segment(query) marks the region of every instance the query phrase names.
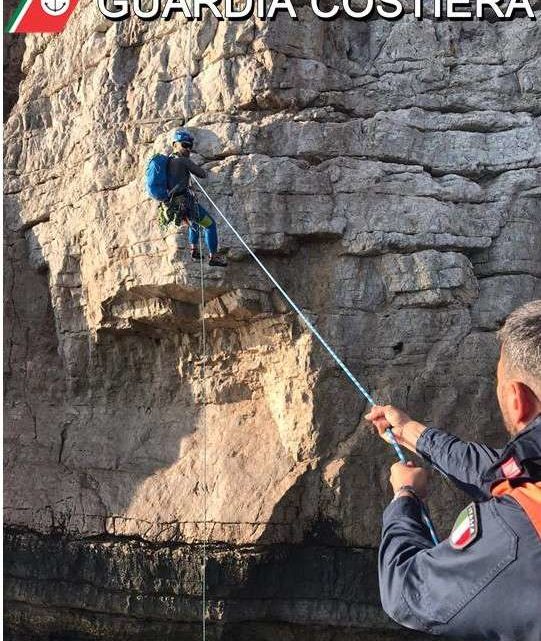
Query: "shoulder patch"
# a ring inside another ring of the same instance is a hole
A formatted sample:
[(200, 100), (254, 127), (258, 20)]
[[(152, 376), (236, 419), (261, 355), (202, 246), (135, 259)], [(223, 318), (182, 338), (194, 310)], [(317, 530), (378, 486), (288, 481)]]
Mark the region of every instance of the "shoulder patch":
[(522, 474), (522, 469), (521, 467), (513, 456), (511, 456), (503, 462), (500, 468), (504, 476), (511, 479), (516, 478)]
[(473, 501), (458, 515), (450, 535), (449, 540), (451, 547), (457, 550), (463, 550), (477, 539), (479, 533), (478, 522), (477, 506)]

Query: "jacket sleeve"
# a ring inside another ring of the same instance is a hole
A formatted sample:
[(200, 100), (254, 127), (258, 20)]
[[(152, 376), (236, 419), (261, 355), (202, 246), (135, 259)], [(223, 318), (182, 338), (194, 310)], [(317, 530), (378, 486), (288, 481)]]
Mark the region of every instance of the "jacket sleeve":
[(482, 476), (498, 459), (503, 451), (489, 447), (483, 444), (465, 442), (453, 435), (435, 428), (427, 428), (418, 439), (416, 447), (418, 454), (433, 467), (456, 484), (458, 488), (470, 495), (474, 500), (484, 500), (490, 497), (490, 488), (483, 486)]
[(419, 501), (409, 497), (400, 497), (389, 504), (384, 513), (383, 520), (382, 538), (379, 550), (379, 582), (381, 602), (384, 610), (395, 621), (409, 628), (420, 630), (426, 630), (422, 622), (417, 620), (404, 599), (403, 594), (404, 583), (417, 554), (424, 550), (430, 549), (433, 545), (427, 528), (423, 523)]
[(465, 551), (453, 549), (448, 539), (436, 545), (432, 544), (422, 522), (419, 503), (413, 498), (399, 498), (388, 506), (384, 512), (382, 538), (379, 553), (379, 576), (380, 594), (383, 608), (390, 617), (405, 627), (434, 634), (454, 636), (461, 638), (501, 638), (484, 634), (493, 625), (495, 604), (498, 598), (505, 598), (494, 585), (494, 578), (506, 570), (516, 557), (516, 535), (494, 513), (495, 508), (492, 501), (474, 505), (479, 515), (479, 536)]
[(184, 158), (185, 163), (187, 168), (189, 172), (200, 178), (206, 178), (207, 172), (201, 167), (196, 164), (188, 158)]

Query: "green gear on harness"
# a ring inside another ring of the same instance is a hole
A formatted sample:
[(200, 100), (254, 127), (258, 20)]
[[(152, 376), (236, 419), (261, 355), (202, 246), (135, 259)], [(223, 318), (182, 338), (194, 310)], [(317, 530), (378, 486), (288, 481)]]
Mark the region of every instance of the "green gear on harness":
[(181, 194), (176, 194), (171, 197), (169, 201), (160, 203), (158, 211), (158, 222), (161, 228), (165, 229), (173, 222), (180, 227), (181, 223), (188, 218), (185, 198)]
[(175, 215), (172, 215), (168, 208), (167, 203), (161, 202), (158, 209), (158, 221), (160, 228), (163, 232), (173, 220)]
[(207, 214), (205, 214), (205, 215), (197, 220), (191, 222), (195, 223), (199, 225), (199, 227), (207, 228), (211, 226), (213, 222), (212, 218)]
[(199, 206), (194, 198), (187, 199), (184, 194), (176, 194), (167, 202), (161, 202), (158, 209), (158, 223), (163, 231), (173, 222), (179, 227), (183, 221), (191, 225), (194, 224), (205, 229), (209, 228), (213, 223), (213, 219), (206, 213), (200, 217), (199, 214)]

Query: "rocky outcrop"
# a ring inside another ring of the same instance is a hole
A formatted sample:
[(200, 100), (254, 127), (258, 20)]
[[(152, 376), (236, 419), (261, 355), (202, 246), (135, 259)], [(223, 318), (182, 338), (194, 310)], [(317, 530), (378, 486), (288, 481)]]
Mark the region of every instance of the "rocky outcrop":
[[(361, 423), (365, 404), (297, 319), (218, 215), (222, 245), (232, 261), (226, 272), (205, 267), (205, 302), (201, 304), (199, 265), (188, 260), (183, 233), (158, 228), (155, 206), (143, 192), (144, 166), (150, 154), (167, 146), (167, 133), (184, 121), (195, 134), (197, 158), (210, 171), (205, 187), (251, 245), (378, 400), (396, 402), (416, 416), (467, 437), (504, 442), (492, 385), (498, 347), (494, 332), (515, 305), (541, 295), (540, 119), (541, 107), (539, 26), (526, 19), (503, 22), (383, 21), (318, 21), (302, 6), (299, 20), (228, 22), (106, 22), (91, 2), (81, 2), (63, 35), (56, 38), (27, 37), (20, 96), (5, 127), (6, 315), (6, 522), (13, 530), (9, 541), (12, 630), (68, 630), (86, 637), (143, 638), (139, 618), (152, 619), (162, 639), (179, 631), (174, 621), (195, 625), (186, 611), (159, 605), (160, 588), (147, 603), (141, 576), (160, 581), (161, 554), (168, 555), (165, 572), (195, 573), (192, 556), (204, 538), (216, 547), (214, 589), (223, 603), (224, 617), (211, 613), (217, 636), (249, 618), (257, 635), (300, 634), (298, 626), (318, 625), (325, 640), (348, 625), (352, 636), (368, 629), (395, 639), (392, 625), (376, 607), (372, 559), (365, 588), (339, 568), (329, 585), (353, 596), (346, 618), (326, 606), (305, 607), (300, 581), (268, 597), (245, 578), (243, 566), (275, 576), (283, 570), (278, 548), (313, 565), (326, 555), (373, 559), (381, 513), (389, 497), (386, 474), (394, 454)], [(436, 481), (430, 505), (439, 529), (445, 534), (462, 498)], [(87, 581), (99, 592), (113, 584), (114, 565), (123, 576), (118, 611), (109, 600), (88, 595)], [(235, 610), (235, 593), (254, 589), (271, 609)], [(69, 591), (62, 587), (56, 561), (71, 550), (74, 578)], [(168, 580), (188, 607), (194, 592), (173, 573)], [(77, 575), (76, 566), (96, 553), (103, 560)], [(33, 570), (23, 561), (29, 549), (45, 561)], [(310, 589), (324, 593), (325, 575), (317, 574)], [(206, 324), (206, 359), (202, 350), (201, 319)], [(130, 606), (144, 598), (144, 614)]]

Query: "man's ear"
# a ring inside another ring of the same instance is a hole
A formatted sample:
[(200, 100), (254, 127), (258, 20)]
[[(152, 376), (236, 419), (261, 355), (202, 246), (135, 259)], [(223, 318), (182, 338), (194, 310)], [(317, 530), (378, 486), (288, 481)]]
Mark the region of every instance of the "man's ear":
[(519, 381), (512, 381), (511, 386), (513, 394), (513, 411), (516, 422), (522, 424), (523, 427), (532, 421), (539, 413), (540, 401), (528, 385)]

